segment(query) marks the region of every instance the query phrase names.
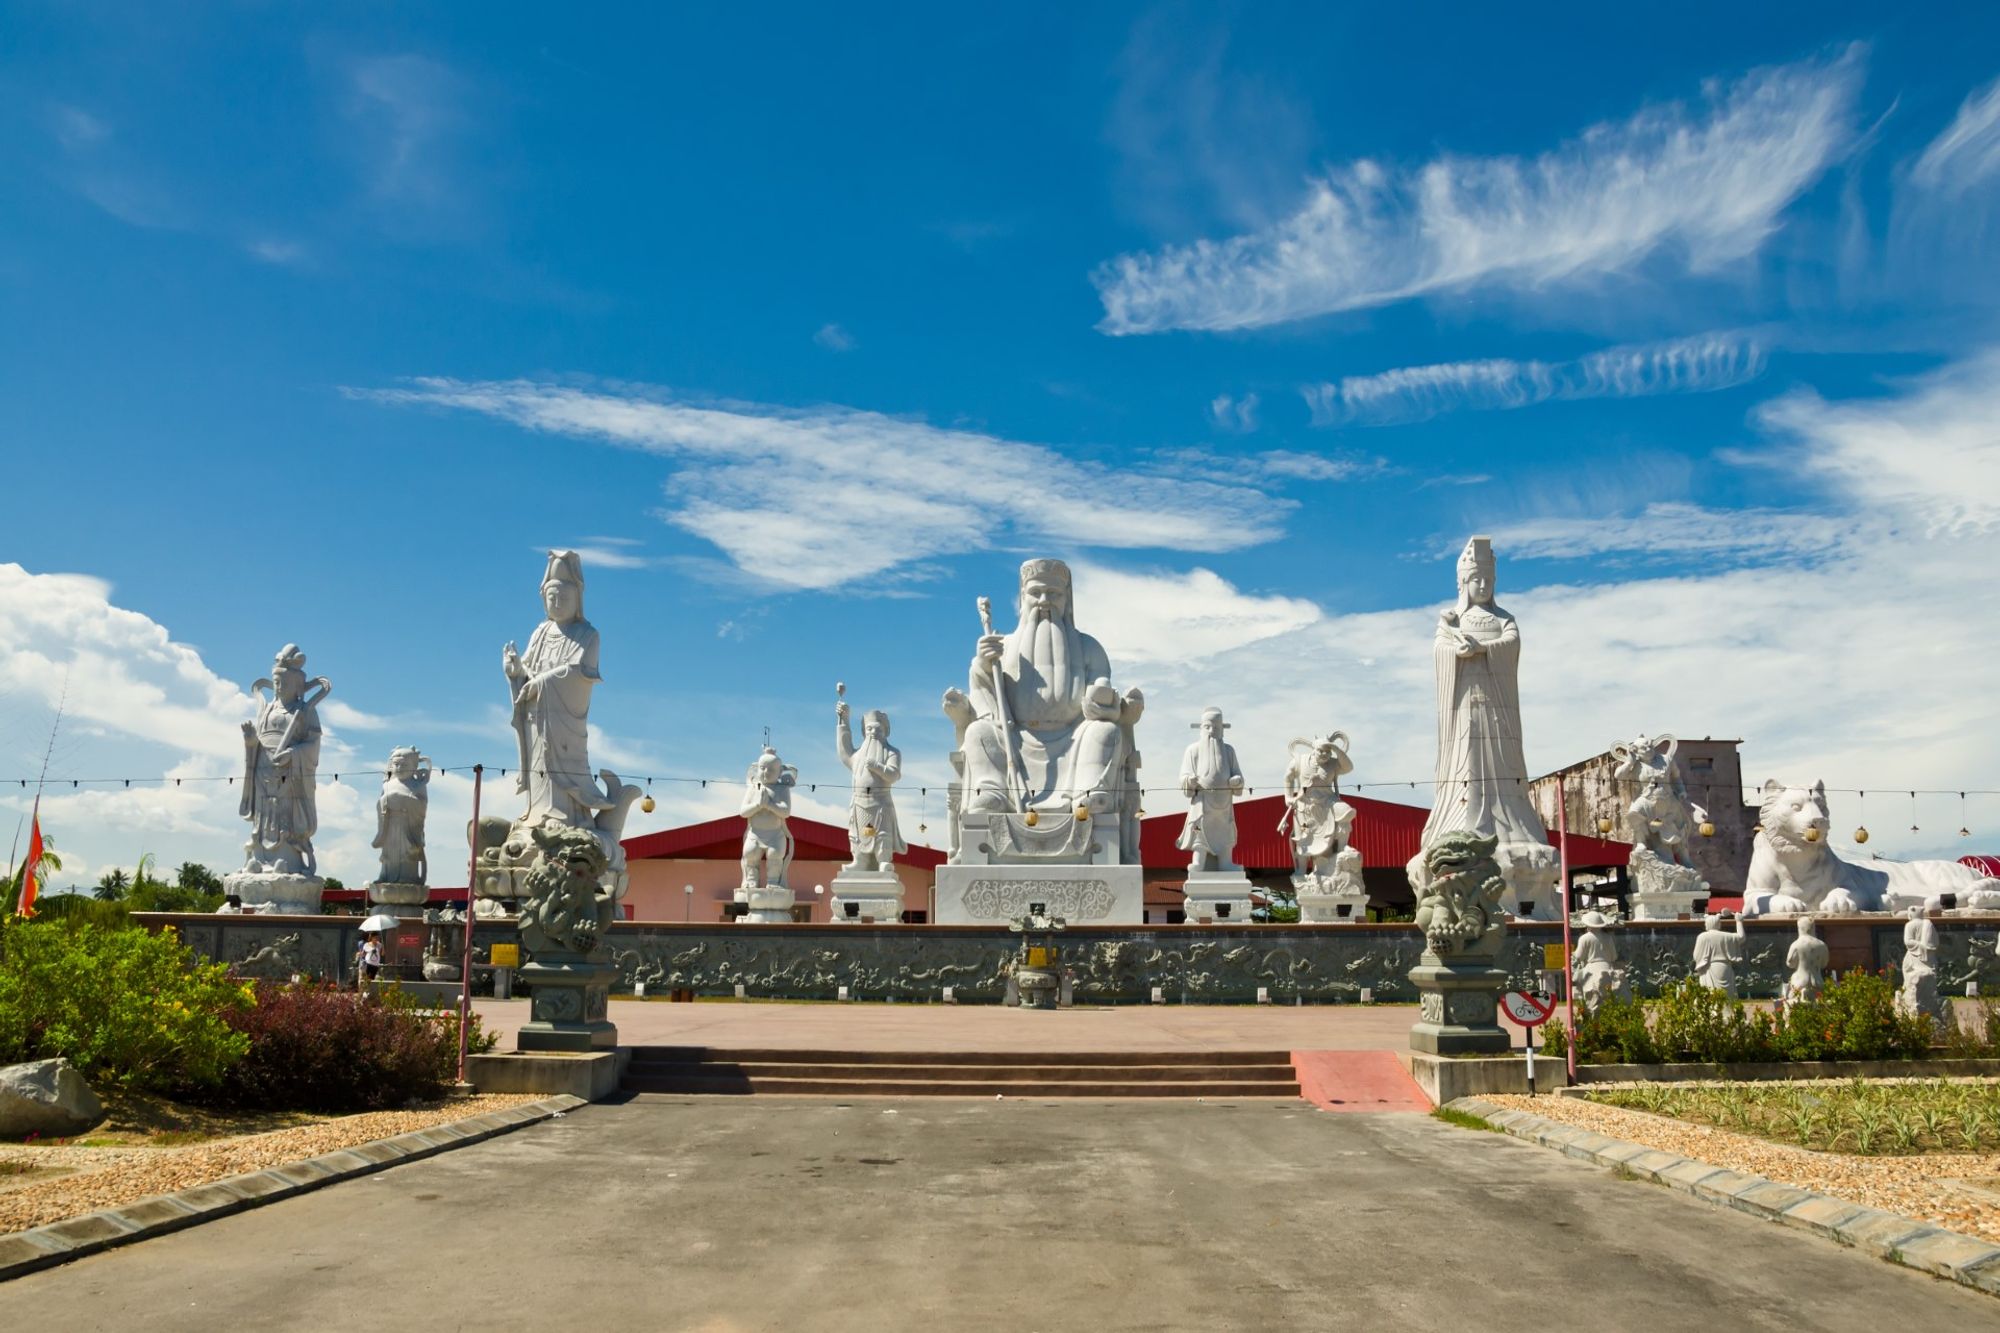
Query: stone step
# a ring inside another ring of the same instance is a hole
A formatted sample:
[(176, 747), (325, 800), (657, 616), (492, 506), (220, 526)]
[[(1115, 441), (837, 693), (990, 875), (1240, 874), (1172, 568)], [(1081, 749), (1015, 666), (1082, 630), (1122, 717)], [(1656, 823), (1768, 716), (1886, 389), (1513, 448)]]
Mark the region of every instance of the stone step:
[(633, 1064), (664, 1063), (808, 1063), (858, 1065), (1067, 1066), (1110, 1068), (1132, 1066), (1269, 1066), (1290, 1067), (1289, 1051), (1223, 1050), (1121, 1051), (1107, 1052), (1013, 1051), (977, 1052), (972, 1051), (848, 1050), (763, 1048), (714, 1048), (687, 1046), (638, 1046), (631, 1048)]
[(625, 1079), (833, 1079), (847, 1081), (1046, 1083), (1079, 1082), (1296, 1082), (1296, 1074), (1290, 1064), (1249, 1066), (1141, 1065), (1096, 1066), (1070, 1065), (855, 1064), (842, 1061), (817, 1062), (727, 1061), (678, 1062), (634, 1060), (627, 1068)]
[(1214, 1080), (1163, 1082), (1100, 1080), (1009, 1082), (988, 1079), (953, 1081), (856, 1080), (779, 1077), (661, 1077), (627, 1074), (621, 1086), (632, 1094), (723, 1095), (769, 1094), (848, 1097), (863, 1096), (941, 1097), (1210, 1098), (1299, 1097), (1297, 1081), (1234, 1081)]

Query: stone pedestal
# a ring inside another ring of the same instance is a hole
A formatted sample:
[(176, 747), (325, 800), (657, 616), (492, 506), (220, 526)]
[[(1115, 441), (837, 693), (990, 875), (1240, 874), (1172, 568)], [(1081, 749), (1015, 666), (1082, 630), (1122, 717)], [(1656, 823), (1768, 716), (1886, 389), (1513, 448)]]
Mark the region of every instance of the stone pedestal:
[(1301, 921), (1305, 923), (1333, 923), (1365, 921), (1369, 897), (1366, 891), (1318, 893), (1302, 889), (1296, 896), (1301, 913)]
[(1629, 919), (1633, 921), (1670, 921), (1686, 917), (1698, 919), (1702, 905), (1709, 896), (1709, 892), (1705, 887), (1698, 892), (1676, 892), (1632, 893), (1627, 900)]
[(830, 886), (832, 919), (837, 924), (860, 924), (867, 918), (879, 924), (900, 923), (904, 900), (904, 885), (894, 870), (865, 871), (843, 868), (836, 873)]
[(1420, 994), (1420, 1018), (1411, 1031), (1411, 1048), (1416, 1051), (1440, 1055), (1504, 1053), (1511, 1048), (1511, 1037), (1498, 1021), (1498, 998), (1508, 982), (1506, 972), (1485, 959), (1447, 962), (1427, 949), (1408, 975)]
[(792, 910), (796, 900), (792, 889), (779, 887), (765, 887), (737, 892), (736, 901), (746, 904), (748, 911), (734, 919), (737, 924), (758, 924), (789, 923), (793, 921)]
[(405, 906), (422, 905), (428, 902), (429, 888), (423, 884), (376, 881), (365, 886), (368, 902), (372, 905), (388, 905)]
[(531, 1019), (518, 1030), (517, 1050), (586, 1052), (617, 1047), (616, 1027), (607, 1018), (609, 991), (618, 974), (616, 965), (580, 957), (535, 958), (517, 969), (518, 982), (531, 988)]
[(237, 871), (223, 877), (223, 893), (239, 900), (243, 910), (277, 914), (318, 915), (321, 910), (321, 897), (325, 882), (320, 877), (290, 873)]
[(1189, 871), (1186, 879), (1184, 912), (1187, 923), (1197, 923), (1205, 919), (1215, 924), (1241, 924), (1251, 921), (1251, 882), (1241, 869), (1224, 871)]
[(1144, 873), (1142, 867), (1107, 864), (947, 865), (938, 867), (936, 885), (937, 924), (952, 925), (1009, 925), (1026, 914), (1033, 903), (1045, 904), (1048, 915), (1064, 918), (1071, 925), (1142, 925), (1144, 918), (1143, 897)]
[(1701, 903), (1709, 896), (1710, 887), (1694, 869), (1663, 860), (1646, 847), (1637, 847), (1627, 863), (1633, 889), (1627, 901), (1631, 920), (1672, 920), (1684, 915), (1695, 915)]

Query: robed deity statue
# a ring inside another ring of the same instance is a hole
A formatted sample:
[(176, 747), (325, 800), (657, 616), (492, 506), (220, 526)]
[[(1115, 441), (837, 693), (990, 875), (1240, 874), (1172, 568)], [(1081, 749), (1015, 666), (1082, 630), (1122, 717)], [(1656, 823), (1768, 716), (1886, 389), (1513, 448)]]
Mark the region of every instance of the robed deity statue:
[[(1557, 876), (1558, 854), (1530, 800), (1523, 748), (1518, 678), (1520, 635), (1516, 619), (1494, 602), (1496, 568), (1490, 538), (1478, 535), (1469, 540), (1457, 563), (1458, 595), (1455, 605), (1440, 614), (1433, 645), (1438, 717), (1434, 804), (1420, 839), (1426, 849), (1451, 831), (1467, 831), (1499, 839), (1494, 856), (1509, 887), (1505, 907), (1518, 912), (1549, 901)], [(1413, 882), (1421, 872), (1422, 854), (1409, 863)]]
[(276, 655), (271, 678), (255, 681), (252, 695), (271, 694), (260, 699), (254, 719), (243, 724), (245, 771), (239, 814), (252, 824), (243, 873), (316, 877), (316, 863), (311, 841), (317, 830), (316, 779), (323, 730), (316, 707), (330, 694), (330, 682), (324, 677), (307, 678), (304, 672), (306, 657), (296, 644), (286, 644)]
[(1071, 570), (1059, 559), (1032, 559), (1021, 565), (1017, 628), (1003, 635), (993, 630), (989, 606), (981, 599), (983, 630), (970, 665), (968, 691), (948, 690), (944, 711), (963, 727), (964, 785), (960, 809), (964, 815), (1010, 814), (1030, 817), (1043, 812), (1073, 815), (1079, 819), (1120, 818), (1120, 862), (1136, 863), (1138, 793), (1133, 728), (1144, 710), (1144, 698), (1136, 688), (1121, 693), (1111, 685), (1109, 658), (1097, 640), (1075, 627)]
[(423, 885), (427, 883), (427, 859), (425, 837), (431, 764), (415, 747), (404, 746), (393, 750), (377, 803), (378, 829), (372, 844), (380, 853), (378, 884)]
[(889, 743), (890, 719), (882, 710), (869, 710), (863, 717), (863, 739), (857, 747), (851, 731), (849, 705), (843, 697), (836, 702), (837, 729), (836, 744), (839, 758), (852, 777), (848, 827), (851, 857), (847, 870), (878, 871), (890, 869), (894, 857), (908, 849), (901, 834), (891, 789), (902, 774), (901, 750)]
[(1238, 869), (1232, 858), (1237, 836), (1233, 799), (1245, 789), (1245, 779), (1233, 747), (1222, 738), (1228, 725), (1220, 708), (1207, 707), (1196, 725), (1202, 735), (1186, 749), (1180, 773), (1180, 787), (1190, 804), (1176, 847), (1192, 852), (1191, 871), (1224, 871)]

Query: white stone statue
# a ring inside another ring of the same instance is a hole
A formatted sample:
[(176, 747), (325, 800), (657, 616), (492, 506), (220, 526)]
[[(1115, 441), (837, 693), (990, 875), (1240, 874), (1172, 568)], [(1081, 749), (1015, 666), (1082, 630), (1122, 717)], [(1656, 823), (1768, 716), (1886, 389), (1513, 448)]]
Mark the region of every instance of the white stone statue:
[[(1518, 679), (1520, 636), (1516, 619), (1494, 602), (1496, 565), (1489, 537), (1475, 536), (1468, 542), (1457, 564), (1459, 595), (1455, 606), (1441, 613), (1432, 645), (1439, 715), (1433, 808), (1420, 837), (1425, 851), (1448, 832), (1467, 831), (1498, 839), (1495, 859), (1508, 886), (1502, 907), (1520, 914), (1555, 903), (1559, 856), (1530, 800), (1523, 749)], [(1408, 874), (1421, 899), (1424, 856), (1422, 849), (1408, 864)]]
[(1941, 1022), (1950, 1019), (1951, 1013), (1948, 1003), (1941, 994), (1936, 962), (1939, 945), (1939, 933), (1920, 904), (1907, 908), (1908, 920), (1903, 931), (1904, 952), (1900, 970), (1902, 982), (1898, 997), (1898, 1007), (1905, 1012), (1927, 1014)]
[(852, 775), (848, 831), (852, 859), (847, 868), (862, 871), (889, 870), (894, 856), (907, 850), (907, 843), (901, 835), (892, 790), (902, 771), (901, 751), (889, 743), (890, 721), (885, 711), (871, 710), (864, 715), (863, 741), (857, 748), (851, 733), (849, 706), (843, 697), (836, 704), (837, 725), (836, 744), (840, 760)]
[(317, 829), (316, 777), (323, 730), (316, 707), (330, 694), (330, 682), (324, 677), (307, 678), (304, 672), (306, 657), (296, 644), (286, 644), (276, 655), (271, 678), (255, 681), (250, 692), (261, 696), (254, 719), (243, 724), (245, 767), (239, 814), (253, 825), (242, 870), (225, 878), (225, 891), (245, 905), (267, 910), (317, 913), (323, 882), (318, 875), (312, 841)]
[(1591, 910), (1582, 914), (1578, 920), (1583, 932), (1574, 945), (1571, 960), (1571, 977), (1578, 1003), (1587, 1012), (1593, 1012), (1611, 995), (1630, 996), (1629, 981), (1620, 961), (1615, 939), (1611, 932), (1612, 921), (1599, 910)]
[(1797, 924), (1797, 937), (1787, 950), (1786, 965), (1791, 970), (1782, 990), (1782, 998), (1787, 1003), (1816, 1001), (1820, 997), (1829, 956), (1828, 945), (1818, 937), (1815, 918), (1810, 915), (1801, 915)]
[(1278, 827), (1288, 833), (1294, 864), (1293, 884), (1305, 922), (1324, 922), (1363, 918), (1368, 901), (1361, 853), (1348, 844), (1356, 817), (1355, 808), (1340, 799), (1338, 780), (1353, 770), (1347, 735), (1337, 731), (1314, 739), (1296, 738), (1290, 742), (1284, 794), (1285, 811)]
[(944, 710), (955, 719), (968, 703), (972, 717), (963, 734), (964, 778), (960, 809), (967, 818), (989, 814), (1072, 816), (1081, 811), (1087, 818), (1120, 825), (1119, 863), (1137, 864), (1136, 752), (1131, 731), (1144, 709), (1143, 695), (1135, 689), (1120, 693), (1110, 685), (1110, 663), (1099, 641), (1075, 628), (1069, 567), (1058, 559), (1034, 559), (1020, 566), (1019, 625), (1005, 636), (992, 631), (989, 609), (982, 600), (984, 630), (969, 668), (969, 690), (947, 692)]
[(1643, 735), (1612, 747), (1614, 780), (1629, 803), (1623, 817), (1623, 833), (1633, 848), (1627, 863), (1633, 886), (1631, 902), (1635, 919), (1676, 919), (1707, 894), (1709, 887), (1695, 867), (1691, 844), (1706, 813), (1690, 800), (1675, 759), (1677, 738), (1665, 734), (1655, 737)]
[(787, 879), (795, 843), (788, 827), (793, 789), (797, 781), (797, 769), (782, 762), (777, 753), (767, 745), (749, 767), (739, 811), (746, 821), (741, 862), (743, 877), (735, 898), (750, 908), (738, 921), (769, 922), (789, 921), (794, 898)]
[(2000, 910), (2000, 882), (1960, 863), (1936, 860), (1909, 862), (1878, 860), (1863, 864), (1842, 860), (1828, 845), (1829, 814), (1823, 781), (1806, 788), (1771, 780), (1764, 785), (1757, 832), (1746, 882), (1745, 911), (1752, 915), (1808, 912), (1839, 913), (1904, 910), (1909, 907), (1944, 908), (1943, 896), (1951, 894), (1958, 909)]
[(371, 845), (380, 852), (378, 876), (367, 888), (370, 902), (389, 904), (421, 904), (428, 900), (425, 836), (431, 764), (416, 748), (405, 746), (392, 751), (376, 807), (379, 827)]
[(1186, 749), (1180, 773), (1181, 792), (1191, 802), (1176, 847), (1192, 852), (1191, 871), (1231, 871), (1239, 869), (1233, 859), (1237, 833), (1233, 801), (1247, 785), (1234, 748), (1222, 738), (1228, 725), (1220, 708), (1206, 708), (1196, 726), (1202, 735)]
[(574, 551), (550, 551), (540, 589), (546, 620), (533, 631), (525, 654), (511, 641), (503, 647), (502, 664), (510, 695), (512, 725), (517, 741), (516, 789), (528, 799), (526, 809), (516, 819), (482, 818), (478, 831), (479, 867), (475, 889), (481, 914), (491, 913), (490, 900), (522, 898), (529, 874), (540, 855), (533, 833), (573, 827), (594, 831), (604, 851), (603, 884), (614, 902), (623, 897), (629, 882), (621, 833), (631, 807), (645, 794), (640, 786), (624, 783), (609, 769), (592, 772), (588, 755), (588, 709), (599, 680), (599, 633), (583, 616), (584, 578), (580, 555)]
[[(1747, 941), (1744, 920), (1740, 915), (1725, 912), (1707, 914), (1704, 918), (1704, 929), (1696, 938), (1693, 953), (1693, 971), (1704, 987), (1723, 991), (1732, 998), (1736, 997), (1737, 978), (1736, 971), (1747, 959)], [(1724, 920), (1731, 922), (1732, 930), (1721, 929)]]

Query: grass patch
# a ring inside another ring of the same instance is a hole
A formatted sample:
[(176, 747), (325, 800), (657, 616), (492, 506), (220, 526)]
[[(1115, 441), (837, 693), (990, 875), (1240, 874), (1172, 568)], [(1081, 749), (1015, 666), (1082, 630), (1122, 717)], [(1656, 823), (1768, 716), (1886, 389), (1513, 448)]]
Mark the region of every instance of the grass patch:
[(1754, 1083), (1701, 1083), (1608, 1089), (1587, 1093), (1591, 1101), (1730, 1130), (1815, 1151), (1871, 1156), (1912, 1156), (1930, 1153), (1979, 1153), (2000, 1151), (2000, 1079), (1855, 1080)]
[(1481, 1116), (1449, 1106), (1440, 1106), (1432, 1110), (1431, 1114), (1433, 1118), (1461, 1128), (1489, 1132), (1499, 1132), (1499, 1128)]

